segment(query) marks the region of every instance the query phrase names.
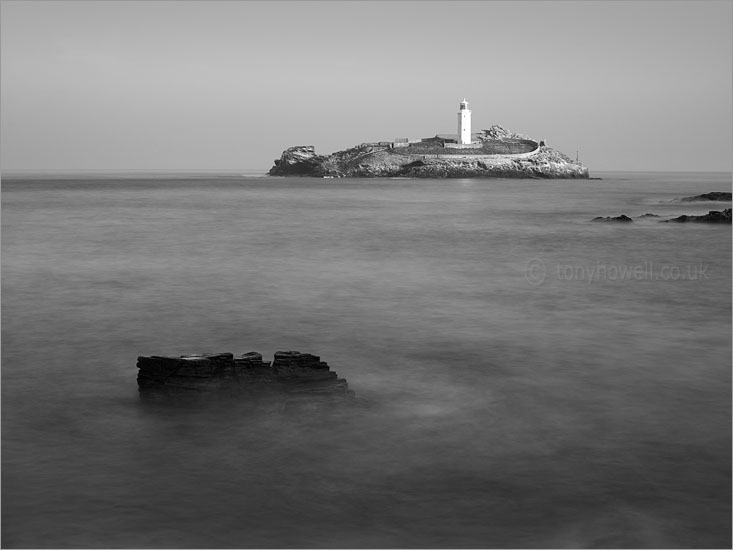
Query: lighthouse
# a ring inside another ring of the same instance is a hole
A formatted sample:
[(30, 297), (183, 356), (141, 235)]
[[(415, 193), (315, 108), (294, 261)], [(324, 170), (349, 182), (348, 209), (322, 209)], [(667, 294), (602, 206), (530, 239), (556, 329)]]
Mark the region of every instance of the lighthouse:
[(468, 103), (465, 98), (460, 104), (458, 115), (458, 143), (463, 144), (471, 144), (471, 112), (468, 107)]

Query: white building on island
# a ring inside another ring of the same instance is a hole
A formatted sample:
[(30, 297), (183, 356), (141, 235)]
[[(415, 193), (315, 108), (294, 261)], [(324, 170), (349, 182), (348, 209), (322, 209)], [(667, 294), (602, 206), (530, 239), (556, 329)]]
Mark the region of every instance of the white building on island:
[(460, 103), (458, 115), (458, 144), (471, 144), (471, 112), (468, 107), (468, 103), (464, 97), (464, 100)]

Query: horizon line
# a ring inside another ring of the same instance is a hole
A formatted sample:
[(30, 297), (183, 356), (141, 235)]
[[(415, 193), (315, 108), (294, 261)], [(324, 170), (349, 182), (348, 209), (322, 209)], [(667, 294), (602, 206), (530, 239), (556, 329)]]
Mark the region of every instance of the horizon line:
[[(222, 169), (212, 168), (190, 169), (160, 168), (93, 168), (59, 169), (55, 168), (45, 169), (0, 169), (0, 176), (7, 176), (19, 174), (79, 174), (90, 173), (103, 174), (126, 173), (211, 173), (230, 174), (240, 172), (262, 172), (267, 173), (272, 166), (265, 168), (232, 168)], [(592, 170), (596, 172), (626, 172), (651, 173), (733, 173), (733, 170), (703, 170), (687, 169), (681, 170), (659, 169), (627, 169), (601, 170)]]

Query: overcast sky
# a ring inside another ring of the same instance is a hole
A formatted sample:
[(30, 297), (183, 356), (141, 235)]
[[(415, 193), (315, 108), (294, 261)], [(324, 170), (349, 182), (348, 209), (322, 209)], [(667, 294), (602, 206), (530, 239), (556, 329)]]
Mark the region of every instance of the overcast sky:
[(102, 169), (267, 169), (288, 145), (311, 144), (325, 154), (367, 141), (455, 132), (458, 103), (466, 96), (472, 110), (474, 131), (496, 124), (541, 140), (574, 157), (577, 149), (590, 170), (732, 170), (732, 50), (733, 4), (729, 1), (433, 2), (261, 2), (1, 1), (1, 137), (3, 170)]

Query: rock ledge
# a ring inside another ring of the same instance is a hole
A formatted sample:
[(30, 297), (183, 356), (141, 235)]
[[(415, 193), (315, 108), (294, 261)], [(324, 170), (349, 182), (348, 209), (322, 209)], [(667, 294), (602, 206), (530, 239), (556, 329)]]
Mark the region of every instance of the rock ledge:
[(274, 395), (315, 394), (323, 396), (354, 397), (354, 392), (349, 390), (346, 380), (339, 378), (319, 356), (293, 351), (277, 351), (272, 362), (264, 362), (260, 353), (250, 352), (235, 358), (232, 353), (186, 355), (177, 357), (167, 356), (140, 356), (137, 362), (138, 372), (137, 381), (141, 395), (164, 394), (170, 395), (221, 394), (237, 396), (242, 395)]

